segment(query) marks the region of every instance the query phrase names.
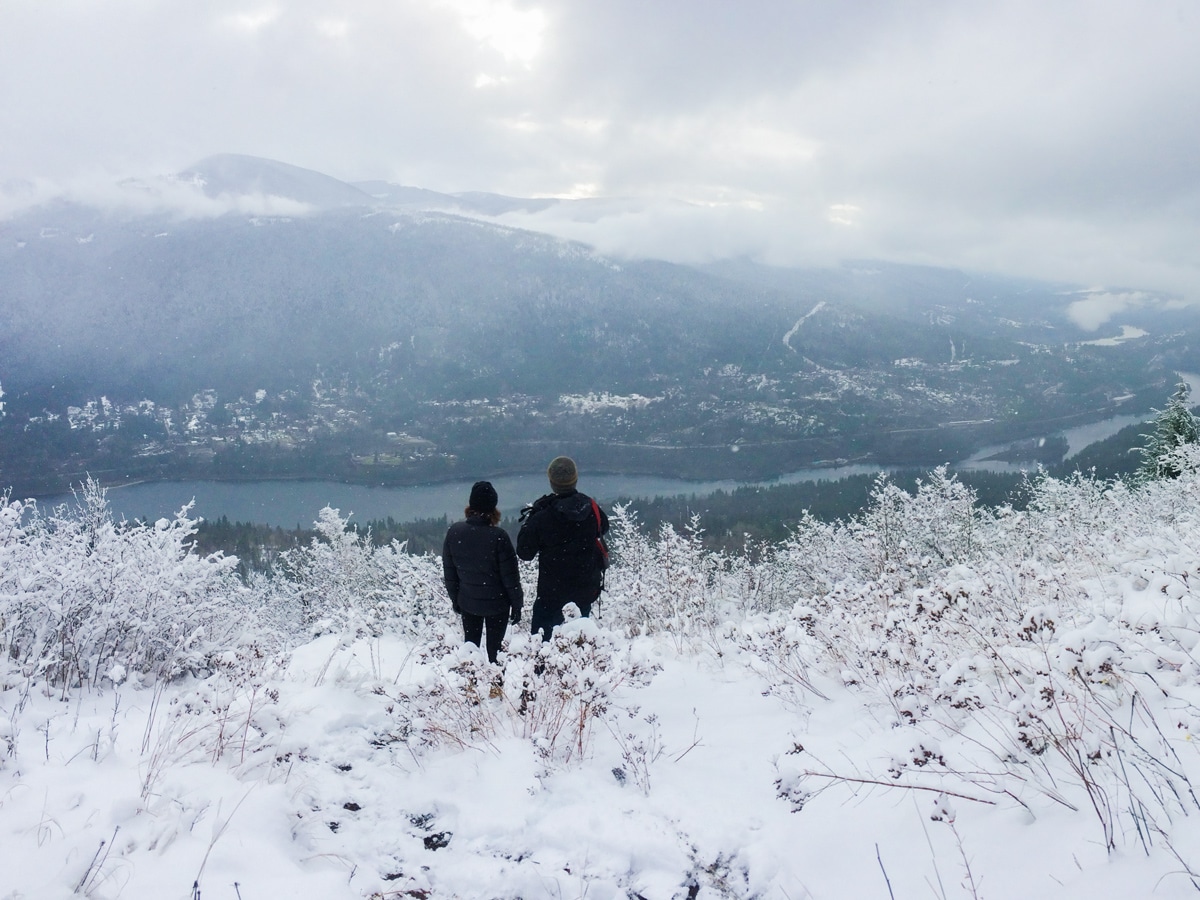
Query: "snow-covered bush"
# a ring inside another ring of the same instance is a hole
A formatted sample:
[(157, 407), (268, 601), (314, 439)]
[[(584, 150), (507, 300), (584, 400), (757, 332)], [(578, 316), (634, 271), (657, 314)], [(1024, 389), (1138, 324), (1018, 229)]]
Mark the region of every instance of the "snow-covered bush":
[(64, 687), (99, 684), (106, 678), (118, 683), (128, 676), (146, 676), (147, 680), (213, 671), (214, 657), (249, 641), (275, 655), (287, 644), (323, 632), (378, 635), (385, 632), (429, 637), (449, 616), (437, 558), (409, 554), (402, 543), (373, 549), (368, 538), (349, 531), (336, 509), (321, 510), (314, 542), (283, 555), (284, 577), (257, 577), (244, 587), (234, 576), (237, 560), (217, 553), (203, 558), (191, 550), (196, 524), (187, 505), (173, 518), (150, 523), (114, 521), (103, 487), (91, 479), (78, 491), (76, 503), (49, 510), (5, 496), (0, 501), (0, 657), (21, 677), (42, 680)]
[(208, 669), (210, 655), (231, 646), (246, 625), (252, 605), (232, 573), (237, 561), (216, 555), (203, 558), (189, 551), (196, 524), (185, 505), (172, 520), (163, 518), (152, 524), (114, 522), (103, 488), (89, 479), (77, 496), (77, 504), (45, 512), (30, 503), (5, 502), (0, 515), (0, 653), (22, 676), (60, 686), (98, 685), (106, 678), (118, 683), (128, 675), (162, 679)]
[(309, 545), (285, 552), (281, 558), (282, 579), (262, 580), (258, 584), (273, 595), (271, 605), (280, 628), (313, 634), (329, 632), (378, 635), (385, 631), (428, 636), (436, 624), (444, 622), (449, 605), (444, 591), (440, 561), (431, 555), (416, 556), (407, 552), (404, 543), (395, 543), (379, 548), (372, 547), (370, 537), (347, 529), (348, 520), (335, 509), (325, 506), (315, 524), (318, 535)]
[(698, 517), (694, 517), (686, 531), (682, 535), (668, 523), (663, 525), (654, 539), (643, 531), (630, 507), (617, 505), (612, 512), (610, 534), (613, 562), (606, 575), (605, 617), (608, 622), (632, 635), (666, 633), (680, 645), (711, 635), (725, 613), (726, 601), (725, 583), (726, 561), (722, 554), (706, 550), (702, 544)]
[(870, 597), (870, 602), (887, 602), (887, 598), (926, 581), (932, 572), (973, 558), (981, 552), (981, 537), (991, 521), (991, 514), (976, 506), (974, 493), (942, 468), (937, 469), (910, 494), (891, 482), (886, 473), (879, 476), (871, 493), (869, 505), (862, 513), (843, 522), (824, 523), (805, 513), (792, 529), (789, 537), (767, 555), (759, 583), (770, 586), (771, 603), (765, 608), (785, 609), (796, 603), (845, 606), (848, 597)]
[(481, 650), (445, 634), (421, 649), (422, 679), (399, 688), (391, 711), (395, 722), (389, 733), (417, 746), (453, 744), (466, 747), (489, 742), (503, 735), (531, 741), (538, 756), (547, 763), (564, 764), (580, 760), (588, 753), (596, 724), (611, 719), (621, 690), (647, 685), (657, 668), (639, 655), (631, 644), (583, 617), (554, 630), (549, 641), (521, 632), (509, 634), (502, 665), (489, 663)]
[(762, 618), (752, 617), (728, 633), (740, 650), (779, 690), (821, 695), (813, 682), (812, 668), (819, 662), (827, 672), (845, 683), (886, 683), (885, 694), (897, 698), (909, 691), (894, 682), (918, 676), (940, 638), (929, 631), (925, 617), (937, 615), (948, 599), (928, 586), (942, 574), (982, 555), (982, 537), (992, 526), (993, 516), (977, 508), (973, 493), (941, 468), (932, 473), (910, 495), (881, 474), (872, 492), (870, 505), (860, 514), (844, 522), (822, 523), (807, 515), (794, 527), (789, 538), (763, 557), (757, 578), (745, 581), (764, 588), (768, 602), (758, 604), (759, 609), (791, 611)]
[(823, 649), (813, 635), (814, 620), (810, 610), (798, 607), (792, 614), (782, 613), (753, 617), (739, 624), (731, 624), (726, 638), (742, 652), (750, 668), (760, 673), (772, 688), (772, 693), (793, 704), (800, 704), (813, 697), (826, 697), (813, 682), (820, 670), (820, 659)]
[[(1194, 537), (1200, 530), (1199, 481), (1193, 473), (1167, 489), (1160, 481), (1135, 490), (1082, 477), (1036, 479), (1028, 509), (972, 522), (968, 544), (961, 507), (952, 493), (927, 510), (930, 522), (951, 521), (954, 553), (938, 553), (940, 565), (923, 560), (903, 578), (848, 579), (793, 610), (789, 621), (743, 630), (742, 647), (758, 654), (760, 671), (783, 687), (811, 677), (796, 659), (821, 662), (826, 676), (860, 689), (869, 705), (887, 712), (896, 737), (887, 763), (867, 770), (834, 770), (813, 762), (800, 749), (781, 764), (780, 792), (798, 804), (829, 783), (887, 784), (1033, 808), (1041, 799), (1095, 815), (1108, 848), (1132, 840), (1146, 847), (1165, 836), (1173, 819), (1200, 812), (1194, 787), (1200, 768), (1190, 737), (1200, 724), (1195, 685), (1200, 669), (1195, 652), (1200, 643), (1200, 551)], [(879, 528), (865, 543), (874, 559), (887, 558), (876, 550)], [(844, 537), (861, 539), (863, 532), (851, 527)], [(906, 506), (902, 498), (890, 497), (891, 508)], [(875, 509), (864, 522), (888, 512)]]
[(858, 544), (845, 538), (845, 524), (823, 522), (805, 512), (791, 530), (788, 538), (775, 547), (765, 558), (765, 564), (759, 567), (767, 574), (762, 577), (773, 587), (773, 609), (788, 609), (798, 602), (827, 593), (865, 567), (864, 552)]
[(910, 494), (891, 482), (886, 474), (880, 475), (871, 493), (868, 507), (845, 525), (845, 538), (850, 540), (854, 551), (837, 554), (842, 564), (853, 561), (858, 565), (849, 571), (842, 569), (843, 575), (851, 575), (860, 580), (887, 581), (901, 586), (919, 582), (924, 571), (933, 570), (970, 559), (979, 550), (979, 534), (989, 515), (976, 505), (974, 492), (940, 467), (918, 482), (915, 493)]

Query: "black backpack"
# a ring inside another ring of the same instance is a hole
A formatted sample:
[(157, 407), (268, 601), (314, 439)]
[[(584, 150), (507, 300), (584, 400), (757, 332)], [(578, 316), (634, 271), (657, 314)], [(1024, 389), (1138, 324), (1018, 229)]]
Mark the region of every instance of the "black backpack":
[[(609, 566), (609, 550), (601, 532), (603, 525), (598, 505), (594, 499), (589, 498), (597, 528), (597, 535), (595, 541), (595, 566), (600, 576), (600, 590), (604, 590), (604, 574)], [(554, 494), (548, 494), (521, 509), (519, 520), (522, 526), (531, 515), (548, 507), (558, 496)]]

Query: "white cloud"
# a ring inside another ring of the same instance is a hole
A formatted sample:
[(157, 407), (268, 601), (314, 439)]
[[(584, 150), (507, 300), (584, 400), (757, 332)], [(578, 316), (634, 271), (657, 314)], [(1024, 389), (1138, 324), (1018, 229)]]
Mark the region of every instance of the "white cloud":
[(195, 181), (166, 177), (143, 180), (130, 179), (118, 182), (101, 175), (58, 182), (39, 180), (23, 184), (14, 190), (0, 190), (0, 222), (38, 205), (55, 200), (75, 203), (117, 214), (150, 215), (163, 214), (180, 218), (214, 218), (231, 213), (253, 216), (301, 216), (313, 211), (308, 205), (283, 197), (260, 193), (236, 195), (224, 194), (209, 198)]
[(1143, 292), (1128, 292), (1122, 293), (1098, 292), (1089, 295), (1083, 299), (1072, 302), (1068, 307), (1067, 312), (1070, 319), (1085, 331), (1094, 331), (1117, 315), (1130, 309), (1146, 305), (1151, 299), (1149, 295)]
[(256, 34), (279, 19), (280, 13), (279, 8), (265, 8), (256, 10), (235, 13), (222, 16), (219, 21), (230, 30), (247, 35), (252, 35)]
[(828, 220), (832, 223), (837, 225), (852, 226), (857, 223), (859, 214), (862, 212), (861, 207), (854, 204), (846, 203), (831, 204), (828, 208)]
[(332, 40), (344, 40), (350, 35), (350, 23), (344, 19), (323, 18), (316, 21), (316, 28), (319, 33)]
[(440, 0), (458, 14), (463, 28), (475, 39), (501, 54), (506, 61), (519, 63), (527, 67), (531, 66), (541, 50), (548, 19), (541, 9), (521, 9), (507, 0)]
[[(105, 4), (77, 4), (68, 18), (43, 2), (10, 3), (0, 38), (0, 113), (8, 139), (0, 143), (0, 183), (15, 178), (73, 183), (93, 177), (176, 171), (217, 152), (243, 153), (278, 159), (348, 180), (379, 178), (445, 191), (480, 190), (531, 196), (647, 197), (646, 211), (552, 224), (609, 245), (692, 258), (750, 251), (779, 262), (844, 254), (1002, 271), (1077, 282), (1177, 291), (1200, 299), (1200, 169), (1194, 163), (1200, 117), (1185, 114), (1200, 103), (1200, 6), (1186, 0), (1136, 4), (1121, 0), (1012, 0), (1003, 4), (808, 0), (692, 0), (688, 4), (614, 0), (343, 0), (335, 9), (317, 0), (218, 0), (194, 5), (162, 0), (113, 0)], [(692, 206), (657, 205), (672, 198)]]

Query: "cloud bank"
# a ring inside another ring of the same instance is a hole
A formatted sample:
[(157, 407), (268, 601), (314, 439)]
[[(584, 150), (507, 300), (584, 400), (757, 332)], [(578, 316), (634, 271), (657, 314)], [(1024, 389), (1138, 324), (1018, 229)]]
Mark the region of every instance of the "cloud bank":
[(644, 201), (642, 211), (598, 216), (592, 223), (545, 217), (529, 222), (624, 252), (687, 259), (746, 253), (784, 264), (849, 255), (950, 265), (1200, 296), (1200, 169), (1193, 162), (1200, 139), (1200, 8), (1187, 0), (1140, 4), (1125, 0), (964, 4), (947, 0), (884, 2), (664, 0), (654, 5), (623, 0), (413, 0), (408, 3), (217, 0), (201, 5), (149, 0), (57, 4), (12, 0), (0, 29), (1, 179), (78, 184), (86, 172), (120, 178), (179, 171), (206, 155), (234, 151), (282, 160), (350, 181), (377, 178), (444, 191), (487, 190), (519, 196), (632, 197)]
[(266, 193), (222, 193), (212, 197), (206, 194), (201, 183), (193, 180), (166, 177), (113, 181), (101, 174), (59, 181), (46, 179), (13, 182), (0, 188), (0, 221), (39, 206), (58, 201), (77, 204), (119, 215), (164, 215), (183, 219), (214, 218), (233, 213), (250, 216), (300, 216), (313, 211), (311, 206), (290, 198)]

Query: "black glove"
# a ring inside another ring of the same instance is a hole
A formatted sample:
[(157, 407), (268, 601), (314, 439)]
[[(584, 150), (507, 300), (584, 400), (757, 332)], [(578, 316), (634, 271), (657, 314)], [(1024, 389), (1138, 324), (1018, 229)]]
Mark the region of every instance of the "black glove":
[(452, 599), (452, 611), (456, 614), (461, 615), (462, 611), (457, 601)]
[(518, 608), (512, 611), (510, 619), (510, 623), (513, 625), (518, 625), (521, 621), (522, 615), (521, 610)]

